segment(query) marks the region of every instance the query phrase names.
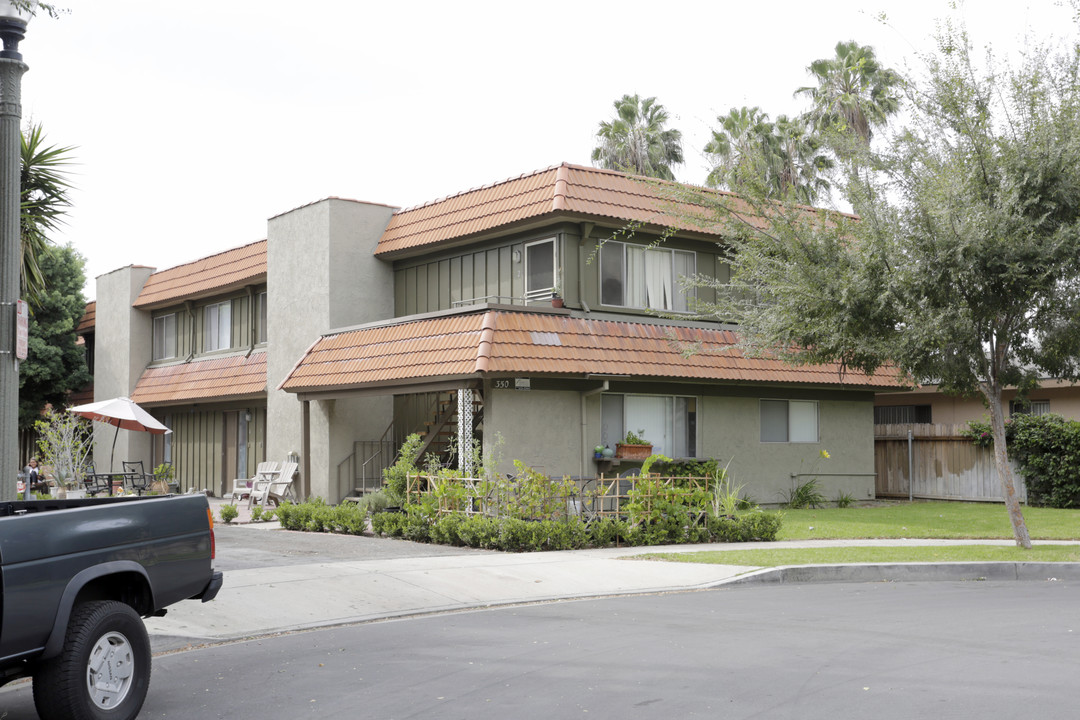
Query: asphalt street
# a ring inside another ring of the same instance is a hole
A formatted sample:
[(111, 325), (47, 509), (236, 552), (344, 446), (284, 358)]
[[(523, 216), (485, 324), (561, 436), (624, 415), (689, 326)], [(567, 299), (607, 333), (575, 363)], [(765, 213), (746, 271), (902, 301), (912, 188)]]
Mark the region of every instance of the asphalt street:
[[(1080, 669), (1080, 583), (1048, 580), (1040, 582), (946, 582), (731, 586), (703, 591), (549, 603), (362, 624), (214, 646), (156, 657), (150, 694), (141, 717), (255, 719), (293, 717), (403, 719), (535, 720), (555, 718), (874, 718), (878, 720), (921, 718), (1075, 718), (1078, 696), (1075, 680)], [(28, 683), (0, 691), (0, 715), (6, 720), (35, 719)]]

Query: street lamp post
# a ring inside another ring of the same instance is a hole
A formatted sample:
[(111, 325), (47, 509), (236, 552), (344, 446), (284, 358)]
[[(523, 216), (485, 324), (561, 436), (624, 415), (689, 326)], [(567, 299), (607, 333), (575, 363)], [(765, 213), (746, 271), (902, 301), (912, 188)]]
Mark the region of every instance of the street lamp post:
[(18, 361), (16, 357), (16, 305), (20, 295), (21, 235), (20, 237), (21, 79), (27, 68), (18, 49), (31, 15), (32, 3), (22, 2), (17, 5), (9, 0), (1, 0), (0, 5), (0, 38), (4, 44), (0, 55), (0, 501), (16, 500), (16, 477), (18, 469), (18, 396), (19, 390)]

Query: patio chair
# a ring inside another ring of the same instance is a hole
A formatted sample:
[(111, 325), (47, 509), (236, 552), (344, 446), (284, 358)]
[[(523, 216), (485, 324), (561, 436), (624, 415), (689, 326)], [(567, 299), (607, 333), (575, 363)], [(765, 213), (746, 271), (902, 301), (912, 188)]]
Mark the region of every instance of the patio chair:
[(106, 474), (96, 474), (93, 466), (88, 466), (83, 474), (82, 483), (85, 489), (87, 496), (93, 497), (103, 492), (107, 495), (111, 494), (111, 477)]
[(153, 481), (153, 476), (145, 473), (142, 461), (122, 461), (122, 465), (124, 473), (133, 473), (128, 479), (132, 490), (134, 490), (140, 497)]
[(293, 479), (298, 467), (298, 463), (292, 462), (284, 462), (274, 476), (267, 479), (256, 479), (253, 484), (248, 499), (249, 509), (256, 501), (264, 508), (269, 500), (275, 505), (280, 505), (282, 501), (293, 497), (292, 488)]
[(232, 500), (236, 502), (250, 496), (252, 489), (257, 481), (273, 479), (279, 471), (281, 463), (274, 461), (266, 461), (258, 464), (255, 475), (251, 478), (247, 479), (234, 479), (232, 491), (230, 495)]

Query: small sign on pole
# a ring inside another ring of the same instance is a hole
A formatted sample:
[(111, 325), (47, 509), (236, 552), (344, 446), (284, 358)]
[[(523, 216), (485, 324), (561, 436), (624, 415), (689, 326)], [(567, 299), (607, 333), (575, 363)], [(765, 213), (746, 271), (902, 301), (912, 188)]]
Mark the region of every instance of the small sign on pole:
[(16, 357), (20, 360), (25, 360), (28, 355), (28, 333), (29, 319), (28, 304), (20, 298), (17, 302), (16, 339)]

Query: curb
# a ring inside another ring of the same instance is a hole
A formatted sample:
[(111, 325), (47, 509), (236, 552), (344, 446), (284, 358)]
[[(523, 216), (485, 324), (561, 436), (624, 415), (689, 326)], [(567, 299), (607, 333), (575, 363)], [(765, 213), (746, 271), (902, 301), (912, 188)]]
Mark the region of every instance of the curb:
[(719, 585), (738, 585), (893, 582), (962, 581), (1080, 581), (1080, 563), (1004, 562), (971, 563), (909, 563), (784, 566), (753, 571), (724, 582)]

